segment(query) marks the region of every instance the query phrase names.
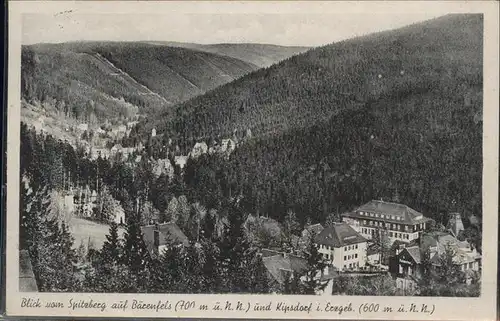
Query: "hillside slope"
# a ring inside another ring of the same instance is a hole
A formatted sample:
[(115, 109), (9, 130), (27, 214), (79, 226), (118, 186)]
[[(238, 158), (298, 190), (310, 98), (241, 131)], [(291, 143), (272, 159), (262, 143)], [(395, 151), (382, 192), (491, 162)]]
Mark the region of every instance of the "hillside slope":
[[(158, 125), (184, 136), (193, 136), (199, 137), (216, 134), (226, 135), (236, 129), (241, 131), (250, 128), (254, 134), (260, 135), (271, 132), (280, 132), (290, 128), (305, 126), (328, 119), (342, 110), (359, 108), (370, 102), (391, 97), (391, 103), (398, 104), (409, 94), (424, 93), (432, 89), (445, 89), (461, 86), (465, 89), (473, 84), (481, 84), (482, 58), (482, 15), (450, 15), (402, 28), (365, 36), (314, 49), (267, 68), (261, 69), (233, 82), (179, 105), (176, 120)], [(458, 90), (459, 94), (466, 94), (468, 90)], [(445, 112), (451, 107), (443, 106)]]
[[(308, 219), (324, 222), (329, 214), (350, 210), (372, 199), (391, 199), (399, 194), (399, 201), (446, 225), (448, 212), (457, 211), (466, 217), (471, 214), (482, 215), (482, 69), (482, 15), (451, 15), (398, 30), (376, 34), (313, 50), (268, 69), (256, 72), (244, 78), (182, 105), (179, 111), (178, 131), (187, 135), (194, 128), (197, 134), (210, 135), (238, 128), (252, 128), (254, 138), (238, 147), (227, 163), (200, 161), (188, 166), (186, 179), (198, 186), (230, 186), (230, 193), (242, 193), (249, 205), (248, 211), (282, 219), (291, 208), (304, 223)], [(214, 188), (198, 198), (206, 198), (225, 193)], [(222, 177), (220, 185), (209, 180), (218, 175)]]
[[(193, 49), (228, 56), (253, 64), (261, 68), (268, 67), (285, 59), (304, 52), (310, 49), (309, 47), (297, 46), (285, 46), (266, 44), (242, 43), (201, 44), (173, 42), (164, 42), (164, 44), (174, 47), (180, 47)], [(161, 44), (163, 42), (157, 42)]]
[(81, 43), (41, 44), (22, 47), (22, 96), (26, 101), (35, 100), (42, 101), (51, 100), (55, 104), (65, 105), (60, 108), (78, 117), (89, 118), (93, 113), (97, 116), (121, 116), (130, 112), (124, 106), (123, 101), (138, 107), (149, 109), (161, 109), (183, 101), (238, 78), (256, 69), (256, 66), (230, 57), (187, 49), (138, 43), (100, 42), (85, 42)]

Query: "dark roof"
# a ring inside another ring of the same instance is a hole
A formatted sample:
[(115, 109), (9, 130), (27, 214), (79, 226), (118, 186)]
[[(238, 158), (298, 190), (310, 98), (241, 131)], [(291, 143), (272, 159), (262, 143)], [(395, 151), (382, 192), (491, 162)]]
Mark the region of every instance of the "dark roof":
[[(307, 269), (307, 263), (306, 259), (295, 255), (289, 254), (284, 253), (271, 250), (262, 250), (262, 252), (266, 251), (269, 256), (262, 257), (262, 261), (266, 269), (275, 281), (276, 281), (280, 284), (283, 284), (285, 280), (285, 276), (289, 273), (301, 273)], [(269, 255), (273, 252), (278, 254), (272, 255)]]
[(421, 262), (421, 255), (420, 248), (417, 246), (414, 246), (406, 248), (405, 249), (410, 255), (417, 264), (420, 264)]
[(326, 228), (318, 235), (316, 236), (315, 241), (316, 243), (325, 245), (337, 248), (348, 245), (365, 242), (368, 241), (346, 223), (334, 223), (333, 225)]
[[(359, 218), (367, 218), (374, 220), (404, 224), (420, 224), (431, 220), (415, 210), (403, 204), (381, 201), (377, 200), (373, 200), (357, 208), (355, 211), (343, 214), (343, 216)], [(378, 216), (363, 215), (359, 212), (373, 214), (378, 214)]]
[(367, 255), (379, 254), (381, 250), (381, 246), (379, 244), (375, 243), (371, 243), (367, 248)]
[(319, 223), (317, 224), (316, 224), (305, 226), (304, 231), (306, 231), (312, 234), (313, 233), (317, 235), (323, 231), (324, 229), (324, 227)]
[(189, 245), (189, 239), (176, 224), (172, 222), (168, 222), (168, 223), (148, 225), (149, 226), (142, 226), (141, 229), (144, 236), (144, 239), (149, 248), (154, 246), (154, 231), (158, 230), (160, 234), (159, 237), (159, 245), (174, 244), (178, 244)]
[(38, 289), (35, 278), (32, 268), (31, 261), (27, 250), (21, 250), (19, 258), (19, 292), (38, 292)]

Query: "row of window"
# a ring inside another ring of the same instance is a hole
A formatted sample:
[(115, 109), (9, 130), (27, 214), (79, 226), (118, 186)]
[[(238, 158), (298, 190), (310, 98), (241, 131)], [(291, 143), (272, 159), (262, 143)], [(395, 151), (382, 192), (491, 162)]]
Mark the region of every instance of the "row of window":
[(354, 244), (356, 245), (352, 245), (346, 246), (344, 247), (344, 251), (352, 250), (357, 249), (358, 249), (358, 244)]
[(461, 270), (464, 271), (468, 269), (473, 269), (474, 267), (475, 262), (469, 262), (468, 264), (466, 263), (462, 265), (461, 266)]
[(403, 239), (409, 240), (409, 234), (404, 233), (390, 232), (389, 231), (389, 236), (392, 237)]
[(400, 216), (391, 215), (375, 213), (367, 212), (360, 211), (359, 214), (365, 216), (380, 218), (383, 218), (395, 220), (402, 220), (404, 219)]
[[(358, 244), (354, 244), (356, 245), (352, 245), (346, 246), (344, 247), (344, 251), (347, 251), (351, 250), (358, 249)], [(319, 247), (321, 249), (332, 250), (332, 248), (331, 247), (326, 245), (320, 244)]]
[(353, 259), (357, 259), (358, 258), (358, 254), (354, 254), (352, 255), (348, 255), (344, 256), (344, 261)]
[[(409, 234), (396, 232), (389, 231), (389, 237), (393, 237), (403, 239), (409, 240), (410, 239)], [(372, 235), (372, 237), (375, 233), (375, 229), (363, 228), (361, 230), (362, 234), (368, 235)]]
[(351, 268), (359, 267), (359, 262), (355, 262), (353, 263), (345, 264), (344, 267), (344, 269)]
[(407, 225), (403, 225), (391, 223), (384, 222), (372, 221), (363, 220), (362, 223), (366, 226), (370, 226), (379, 227), (383, 228), (384, 227), (389, 229), (401, 231), (403, 230), (407, 232), (411, 232), (416, 231), (419, 227), (421, 231), (425, 226), (422, 222), (421, 224), (411, 227)]

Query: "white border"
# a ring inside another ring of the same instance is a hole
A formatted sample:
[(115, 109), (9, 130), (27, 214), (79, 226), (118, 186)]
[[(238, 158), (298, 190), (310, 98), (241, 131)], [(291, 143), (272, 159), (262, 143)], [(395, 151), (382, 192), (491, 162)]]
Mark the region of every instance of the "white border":
[[(9, 36), (7, 170), (7, 202), (6, 206), (7, 220), (6, 311), (8, 316), (20, 316), (145, 317), (178, 317), (243, 318), (352, 319), (450, 320), (496, 320), (497, 269), (498, 177), (498, 55), (498, 3), (493, 1), (476, 1), (472, 2), (458, 1), (410, 2), (366, 2), (233, 2), (155, 2), (109, 1), (105, 2), (21, 1), (10, 1), (9, 6)], [(317, 302), (337, 304), (346, 304), (350, 302), (356, 307), (363, 303), (378, 303), (382, 306), (389, 305), (397, 308), (400, 304), (435, 305), (435, 312), (431, 315), (413, 313), (385, 313), (381, 312), (369, 314), (345, 313), (314, 313), (252, 312), (244, 314), (233, 311), (176, 311), (163, 312), (130, 310), (126, 313), (115, 311), (104, 312), (88, 310), (56, 310), (47, 308), (31, 309), (20, 307), (21, 296), (31, 297), (18, 291), (19, 167), (20, 103), (20, 74), (21, 14), (26, 13), (53, 13), (65, 10), (75, 10), (81, 13), (156, 13), (168, 10), (186, 13), (281, 13), (306, 12), (317, 13), (338, 12), (361, 13), (392, 12), (435, 12), (465, 13), (472, 12), (484, 14), (484, 76), (483, 191), (483, 261), (482, 294), (480, 298), (373, 297), (347, 296), (329, 296), (325, 297), (305, 296), (233, 295), (113, 294), (71, 294), (37, 293), (31, 296), (44, 300), (59, 299), (65, 302), (71, 297), (106, 301), (108, 306), (115, 301), (135, 298), (153, 303), (159, 300), (174, 302), (181, 300), (196, 300), (197, 304), (203, 303), (212, 306), (215, 302), (236, 301), (265, 303), (271, 301), (275, 302), (302, 303), (312, 302), (314, 307)]]

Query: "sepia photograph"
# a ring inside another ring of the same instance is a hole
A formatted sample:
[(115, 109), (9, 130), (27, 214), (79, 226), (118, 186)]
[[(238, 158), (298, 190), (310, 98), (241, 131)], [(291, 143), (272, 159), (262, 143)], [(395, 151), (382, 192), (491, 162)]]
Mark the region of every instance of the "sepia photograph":
[[(484, 293), (484, 255), (496, 251), (496, 244), (486, 245), (482, 223), (497, 214), (484, 212), (485, 98), (484, 13), (439, 10), (379, 12), (222, 11), (104, 12), (63, 8), (48, 12), (27, 12), (19, 15), (19, 60), (18, 115), (18, 163), (12, 193), (16, 193), (19, 216), (15, 216), (18, 233), (7, 238), (17, 244), (17, 288), (24, 308), (40, 306), (35, 296), (42, 293), (140, 295), (250, 295), (267, 299), (251, 309), (264, 312), (275, 298), (306, 295), (327, 300), (338, 297), (382, 297), (423, 298), (480, 298)], [(87, 296), (60, 304), (71, 310), (89, 308), (95, 311), (110, 309)], [(310, 311), (312, 306), (274, 302), (274, 311)], [(130, 299), (122, 304), (142, 309), (140, 300)], [(149, 308), (169, 310), (169, 301)], [(43, 307), (61, 308), (55, 301)], [(331, 309), (350, 311), (348, 305)], [(418, 312), (430, 312), (419, 305)]]

